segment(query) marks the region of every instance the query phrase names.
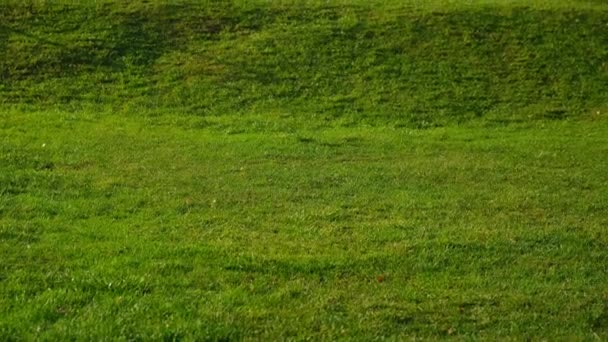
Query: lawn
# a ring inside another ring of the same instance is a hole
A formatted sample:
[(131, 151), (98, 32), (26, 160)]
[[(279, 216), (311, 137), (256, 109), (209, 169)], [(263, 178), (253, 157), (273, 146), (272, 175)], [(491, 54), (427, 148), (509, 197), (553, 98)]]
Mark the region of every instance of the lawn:
[(608, 7), (601, 2), (535, 3), (528, 6), (516, 1), (473, 2), (468, 5), (434, 1), (424, 5), (411, 1), (372, 6), (363, 2), (294, 2), (144, 3), (99, 2), (88, 4), (4, 1), (0, 6), (0, 165), (0, 340), (233, 340), (516, 339), (579, 340), (608, 339), (608, 104), (606, 100)]

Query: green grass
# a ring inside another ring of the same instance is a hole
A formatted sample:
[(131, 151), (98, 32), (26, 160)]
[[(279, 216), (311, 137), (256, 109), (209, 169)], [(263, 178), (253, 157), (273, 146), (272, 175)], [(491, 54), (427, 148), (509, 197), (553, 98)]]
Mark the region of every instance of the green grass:
[(305, 1), (172, 3), (63, 2), (0, 1), (0, 340), (207, 340), (464, 339), (516, 339), (579, 340), (608, 339), (608, 105), (606, 101), (608, 6), (598, 1), (561, 2), (479, 1), (458, 3), (435, 0), (430, 2)]
[(605, 105), (605, 86), (608, 82), (608, 25), (608, 5), (579, 2), (524, 6), (514, 1), (473, 2), (468, 5), (444, 5), (445, 0), (423, 4), (415, 2), (361, 3), (254, 2), (203, 4), (122, 4), (116, 1), (84, 5), (38, 2), (0, 6), (0, 73), (3, 77), (0, 102), (7, 106), (30, 109), (56, 108), (70, 111), (94, 108), (138, 116), (181, 112), (188, 115), (221, 115), (233, 113), (266, 115), (269, 111), (300, 117), (349, 118), (359, 123), (378, 124), (398, 124), (408, 127), (432, 127), (464, 122), (481, 117), (501, 122), (551, 118), (578, 117)]
[(61, 339), (69, 336), (88, 339), (110, 336), (138, 339), (183, 337), (236, 338), (312, 338), (439, 337), (448, 334), (481, 338), (576, 338), (608, 337), (608, 276), (607, 195), (608, 121), (562, 122), (494, 128), (458, 127), (419, 130), (361, 127), (328, 127), (318, 130), (282, 130), (233, 134), (220, 129), (190, 125), (190, 121), (166, 123), (113, 116), (10, 112), (2, 115), (0, 256), (1, 306), (0, 333), (3, 339), (14, 337)]

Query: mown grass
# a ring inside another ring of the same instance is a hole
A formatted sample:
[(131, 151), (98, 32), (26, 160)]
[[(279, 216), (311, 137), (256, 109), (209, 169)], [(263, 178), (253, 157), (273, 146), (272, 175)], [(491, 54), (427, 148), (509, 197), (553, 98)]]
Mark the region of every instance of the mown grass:
[(5, 1), (0, 4), (0, 279), (0, 340), (124, 339), (131, 340), (424, 339), (608, 339), (608, 172), (608, 110), (605, 97), (607, 8), (599, 1), (561, 3), (501, 1), (460, 4), (440, 2), (288, 2), (138, 3), (98, 2), (85, 4)]

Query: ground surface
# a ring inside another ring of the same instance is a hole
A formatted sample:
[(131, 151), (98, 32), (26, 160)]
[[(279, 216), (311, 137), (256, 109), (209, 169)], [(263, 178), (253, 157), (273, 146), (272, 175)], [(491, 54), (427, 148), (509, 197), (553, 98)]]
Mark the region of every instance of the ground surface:
[(470, 4), (397, 2), (371, 7), (360, 2), (182, 5), (98, 3), (93, 5), (0, 3), (0, 76), (0, 339), (275, 339), (476, 338), (608, 339), (608, 109), (606, 101), (608, 8), (599, 2), (535, 3), (500, 1)]

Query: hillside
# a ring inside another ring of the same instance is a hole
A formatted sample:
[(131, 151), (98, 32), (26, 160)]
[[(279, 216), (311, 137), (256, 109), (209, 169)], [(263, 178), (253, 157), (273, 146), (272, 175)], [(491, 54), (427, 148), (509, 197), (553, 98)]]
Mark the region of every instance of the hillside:
[(370, 122), (387, 122), (404, 126), (422, 127), (468, 121), (480, 117), (499, 122), (548, 118), (557, 119), (587, 115), (606, 106), (605, 88), (608, 83), (608, 6), (586, 2), (575, 5), (524, 5), (505, 1), (493, 6), (443, 6), (437, 1), (424, 5), (413, 2), (366, 3), (260, 2), (218, 2), (198, 3), (103, 2), (85, 5), (39, 2), (7, 2), (0, 6), (0, 102), (2, 106), (73, 110), (92, 108), (128, 113), (135, 111), (156, 115), (167, 112), (201, 116), (235, 114), (275, 114), (306, 119), (310, 117)]

